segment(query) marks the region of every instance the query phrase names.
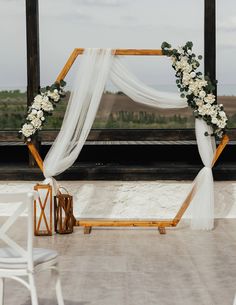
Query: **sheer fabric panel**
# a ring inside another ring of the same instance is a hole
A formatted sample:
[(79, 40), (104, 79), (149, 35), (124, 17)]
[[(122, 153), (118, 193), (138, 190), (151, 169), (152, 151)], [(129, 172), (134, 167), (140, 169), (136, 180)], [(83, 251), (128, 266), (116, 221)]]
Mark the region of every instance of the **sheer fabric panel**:
[(77, 74), (71, 93), (65, 116), (62, 125), (61, 129), (56, 139), (46, 157), (44, 161), (44, 174), (46, 178), (58, 175), (71, 166), (77, 158), (85, 142), (94, 121), (108, 75), (113, 58), (111, 49), (87, 49), (82, 56)]
[(200, 156), (205, 167), (200, 171), (195, 179), (196, 189), (196, 193), (192, 201), (191, 206), (192, 216), (191, 225), (192, 229), (211, 230), (214, 226), (214, 186), (212, 170), (212, 163), (214, 155), (216, 148), (215, 138), (208, 136), (204, 136), (205, 132), (212, 133), (212, 130), (210, 126), (206, 124), (206, 122), (200, 119), (196, 119), (195, 122), (196, 137)]

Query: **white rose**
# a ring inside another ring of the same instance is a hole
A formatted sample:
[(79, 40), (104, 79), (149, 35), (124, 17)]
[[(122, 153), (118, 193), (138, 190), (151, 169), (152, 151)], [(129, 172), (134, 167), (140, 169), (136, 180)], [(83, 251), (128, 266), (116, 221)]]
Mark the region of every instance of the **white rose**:
[(43, 98), (41, 94), (39, 94), (35, 96), (34, 101), (38, 102), (42, 102), (42, 100)]
[(204, 88), (207, 84), (208, 83), (204, 80), (200, 79), (196, 79), (195, 82), (197, 88), (201, 90), (203, 86)]
[(37, 110), (38, 110), (42, 107), (41, 106), (43, 99), (43, 97), (41, 95), (37, 95), (34, 99), (34, 101), (32, 105), (32, 109), (33, 108)]
[(59, 94), (54, 92), (52, 97), (55, 102), (58, 102), (60, 98), (60, 95)]
[(196, 74), (195, 72), (191, 72), (190, 75), (191, 78), (193, 78), (197, 75)]
[(45, 117), (41, 117), (41, 120), (44, 121), (45, 119)]
[(53, 107), (52, 103), (48, 100), (44, 100), (42, 103), (42, 109), (45, 111), (49, 112), (53, 111)]
[(211, 107), (210, 112), (211, 117), (217, 117), (217, 112), (213, 107), (212, 109)]
[(201, 100), (197, 100), (196, 103), (196, 105), (200, 107), (201, 106), (203, 105), (203, 101)]
[(47, 96), (48, 96), (56, 102), (58, 102), (60, 98), (60, 96), (57, 89), (56, 88), (53, 92), (49, 91), (47, 92)]
[(199, 96), (202, 98), (204, 98), (206, 96), (206, 92), (203, 90), (199, 92)]
[(34, 115), (38, 114), (37, 113), (37, 110), (35, 109), (33, 109), (31, 113)]
[(37, 113), (37, 117), (40, 118), (43, 116), (43, 111), (41, 110), (40, 109)]
[(226, 116), (225, 112), (223, 111), (219, 111), (219, 116), (220, 114), (221, 118), (225, 118)]
[(34, 114), (31, 112), (27, 117), (27, 119), (31, 121), (35, 119), (36, 118)]
[(42, 124), (41, 120), (39, 118), (35, 118), (31, 123), (37, 130)]
[(41, 108), (42, 103), (39, 101), (34, 101), (32, 105), (32, 109), (33, 108), (37, 110), (40, 110)]
[(198, 111), (200, 115), (205, 115), (206, 113), (206, 108), (205, 110), (204, 106), (200, 106), (202, 107), (199, 107)]
[(21, 132), (22, 130), (22, 134), (26, 137), (27, 137), (31, 136), (34, 132), (35, 130), (32, 124), (29, 124), (25, 123), (22, 127)]
[(49, 100), (48, 96), (44, 95), (46, 96), (43, 96), (42, 100), (42, 104), (44, 102), (48, 102)]
[(206, 95), (206, 97), (204, 99), (205, 102), (210, 104), (214, 103), (215, 99), (215, 96), (213, 94), (210, 94)]
[(184, 85), (188, 85), (191, 79), (190, 74), (185, 72), (184, 71), (182, 81)]
[(190, 73), (192, 70), (192, 66), (188, 64), (183, 67), (183, 71)]
[(211, 121), (213, 124), (217, 124), (218, 123), (218, 119), (215, 117), (214, 116), (211, 120)]
[(226, 122), (222, 121), (218, 121), (217, 126), (220, 128), (224, 128), (226, 126)]
[(181, 64), (178, 60), (175, 64), (175, 67), (177, 71), (181, 70)]

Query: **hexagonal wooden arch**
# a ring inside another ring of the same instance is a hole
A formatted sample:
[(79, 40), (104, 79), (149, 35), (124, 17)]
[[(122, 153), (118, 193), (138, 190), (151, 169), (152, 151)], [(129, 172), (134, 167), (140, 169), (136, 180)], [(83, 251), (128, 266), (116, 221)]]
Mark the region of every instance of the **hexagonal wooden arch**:
[[(191, 190), (184, 201), (176, 215), (173, 219), (161, 220), (163, 219), (145, 220), (134, 220), (94, 219), (81, 219), (76, 220), (76, 226), (84, 226), (84, 233), (89, 234), (93, 226), (98, 227), (157, 227), (161, 235), (166, 233), (165, 228), (168, 227), (176, 227), (182, 217), (189, 206), (191, 201), (195, 194), (196, 190), (195, 184)], [(114, 52), (115, 55), (126, 56), (164, 56), (162, 50), (156, 49), (116, 49)], [(66, 63), (56, 79), (56, 83), (64, 79), (69, 71), (74, 62), (79, 55), (83, 54), (84, 50), (82, 47), (74, 49)], [(39, 153), (36, 148), (32, 142), (28, 142), (27, 145), (31, 153), (38, 165), (43, 173), (43, 161)], [(221, 142), (218, 146), (213, 159), (212, 163), (212, 167), (213, 167), (221, 154), (223, 150), (229, 141), (228, 135), (224, 135)]]

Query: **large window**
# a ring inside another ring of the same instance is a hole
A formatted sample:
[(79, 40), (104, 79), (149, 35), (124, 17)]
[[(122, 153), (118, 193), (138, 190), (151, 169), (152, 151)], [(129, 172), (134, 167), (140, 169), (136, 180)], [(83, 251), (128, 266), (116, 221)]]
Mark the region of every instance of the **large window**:
[(1, 48), (0, 65), (1, 69), (0, 78), (0, 130), (19, 129), (26, 110), (26, 49), (25, 26), (25, 0), (20, 0), (16, 1), (0, 0), (0, 27), (1, 29), (0, 34)]
[[(176, 46), (183, 44), (189, 40), (193, 41), (196, 53), (203, 54), (204, 27), (204, 1), (191, 1), (187, 0), (175, 1), (165, 3), (161, 0), (134, 1), (126, 0), (81, 0), (75, 1), (53, 0), (46, 1), (40, 0), (40, 17), (41, 83), (43, 85), (52, 83), (66, 61), (69, 55), (75, 47), (101, 47), (124, 48), (160, 48), (162, 42), (167, 41)], [(176, 128), (193, 128), (193, 119), (191, 110), (159, 110), (134, 103), (115, 87), (108, 83), (93, 128)], [(143, 81), (147, 84), (163, 91), (177, 91), (174, 75), (169, 58), (159, 57), (135, 57), (123, 58), (129, 68)], [(47, 128), (59, 128), (64, 114), (66, 102), (58, 107), (57, 111), (47, 124)], [(79, 69), (79, 58), (66, 78), (68, 91), (76, 69)]]
[(229, 117), (229, 128), (236, 128), (236, 80), (235, 76), (236, 70), (236, 61), (234, 60), (236, 51), (236, 8), (235, 1), (231, 0), (225, 2), (218, 0), (217, 3), (217, 67), (218, 89), (218, 102), (224, 104), (225, 110)]

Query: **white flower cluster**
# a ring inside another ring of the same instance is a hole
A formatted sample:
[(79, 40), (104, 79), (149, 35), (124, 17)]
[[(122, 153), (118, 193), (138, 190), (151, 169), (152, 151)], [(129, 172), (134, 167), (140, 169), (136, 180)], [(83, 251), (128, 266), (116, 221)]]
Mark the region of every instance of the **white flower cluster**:
[(59, 89), (54, 89), (53, 91), (49, 90), (44, 93), (43, 92), (35, 96), (34, 100), (32, 104), (29, 108), (27, 117), (26, 118), (26, 123), (24, 124), (19, 132), (26, 138), (30, 141), (30, 137), (36, 133), (36, 131), (41, 129), (42, 125), (45, 120), (45, 113), (51, 113), (54, 109), (53, 104), (58, 102), (60, 99), (60, 93), (62, 93), (57, 90)]
[(166, 46), (162, 49), (170, 53), (166, 53), (171, 57), (173, 68), (175, 69), (177, 78), (178, 78), (177, 82), (179, 89), (181, 92), (181, 97), (185, 98), (186, 97), (190, 106), (194, 109), (194, 113), (196, 117), (202, 117), (206, 122), (212, 126), (213, 130), (213, 134), (220, 138), (223, 136), (227, 123), (227, 117), (223, 109), (224, 109), (222, 104), (218, 105), (216, 102), (215, 96), (209, 88), (209, 82), (201, 76), (201, 73), (195, 71), (199, 65), (199, 63), (196, 59), (196, 56), (192, 53), (191, 46), (189, 48), (187, 43), (185, 47), (180, 47), (177, 49), (173, 49), (169, 46)]

